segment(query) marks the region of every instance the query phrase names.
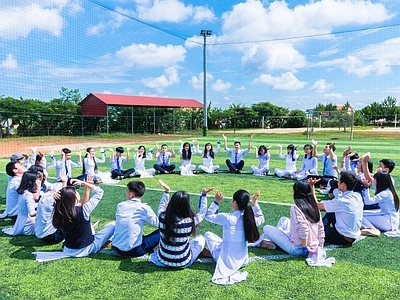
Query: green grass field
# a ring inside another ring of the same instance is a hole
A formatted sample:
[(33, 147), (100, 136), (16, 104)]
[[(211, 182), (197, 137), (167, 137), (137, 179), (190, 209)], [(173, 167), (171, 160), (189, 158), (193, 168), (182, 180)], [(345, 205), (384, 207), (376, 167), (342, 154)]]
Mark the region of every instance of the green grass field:
[[(216, 286), (210, 281), (216, 264), (208, 262), (197, 262), (190, 268), (182, 270), (173, 270), (158, 268), (141, 258), (132, 259), (119, 257), (103, 252), (84, 258), (74, 259), (70, 258), (38, 264), (31, 252), (61, 250), (61, 245), (47, 246), (32, 236), (10, 237), (0, 232), (0, 273), (2, 277), (0, 284), (0, 299), (206, 299), (398, 299), (400, 291), (400, 260), (399, 256), (400, 238), (388, 238), (383, 234), (377, 238), (368, 237), (356, 243), (351, 248), (335, 248), (328, 251), (328, 255), (336, 258), (336, 264), (331, 268), (308, 267), (303, 258), (291, 257), (282, 259), (279, 255), (285, 254), (280, 250), (249, 249), (252, 262), (243, 269), (249, 272), (247, 280), (233, 286)], [(292, 193), (293, 182), (272, 176), (258, 177), (247, 174), (236, 175), (222, 172), (218, 174), (200, 174), (194, 177), (187, 177), (176, 175), (165, 175), (142, 179), (148, 189), (143, 199), (156, 211), (162, 193), (158, 185), (158, 179), (162, 178), (174, 191), (180, 189), (193, 193), (192, 199), (193, 207), (197, 206), (199, 192), (204, 187), (213, 186), (223, 192), (227, 199), (222, 201), (220, 211), (230, 211), (229, 197), (238, 189), (243, 188), (252, 193), (260, 189), (261, 207), (265, 215), (266, 224), (275, 225), (281, 216), (289, 216), (289, 204), (293, 204)], [(369, 150), (375, 167), (381, 158), (392, 158), (396, 163), (400, 162), (399, 142), (395, 140), (376, 140), (364, 138), (356, 141), (336, 140), (338, 157), (349, 144), (361, 154)], [(128, 180), (124, 180), (115, 186), (101, 185), (105, 192), (104, 197), (92, 215), (92, 220), (101, 220), (100, 227), (115, 219), (116, 204), (125, 199), (125, 186)], [(279, 142), (285, 149), (288, 143), (304, 145), (309, 142), (303, 137), (264, 137), (255, 135), (253, 145), (272, 145), (270, 168), (284, 167), (285, 162), (277, 157)], [(4, 211), (7, 176), (0, 172), (0, 211)], [(258, 164), (253, 149), (245, 158), (245, 171), (250, 172), (250, 165)], [(211, 231), (221, 235), (221, 228), (204, 221), (201, 224), (201, 232)], [(215, 163), (220, 165), (222, 170), (226, 170), (225, 161), (228, 157), (222, 149), (216, 156)], [(248, 135), (237, 134), (228, 136), (230, 146), (236, 136), (242, 143), (242, 148), (247, 146)], [(185, 140), (198, 139), (201, 146), (207, 141), (216, 142), (219, 137), (201, 137), (187, 136)], [(392, 172), (398, 190), (400, 181), (400, 165)], [(10, 219), (0, 220), (0, 228), (11, 226)], [(328, 140), (318, 139), (320, 151)], [(197, 166), (201, 161), (200, 155), (195, 155), (193, 161)], [(0, 169), (4, 170), (7, 159), (1, 159)], [(108, 170), (108, 162), (99, 167), (104, 171)], [(154, 146), (154, 142), (145, 144), (149, 148)], [(146, 227), (144, 231), (149, 232), (154, 228)], [(54, 170), (50, 170), (50, 177), (54, 176)], [(179, 166), (179, 158), (173, 161)], [(75, 169), (74, 174), (78, 175), (79, 171)], [(172, 142), (165, 137), (166, 143)], [(209, 197), (209, 204), (214, 199)], [(178, 137), (174, 142), (178, 145)]]

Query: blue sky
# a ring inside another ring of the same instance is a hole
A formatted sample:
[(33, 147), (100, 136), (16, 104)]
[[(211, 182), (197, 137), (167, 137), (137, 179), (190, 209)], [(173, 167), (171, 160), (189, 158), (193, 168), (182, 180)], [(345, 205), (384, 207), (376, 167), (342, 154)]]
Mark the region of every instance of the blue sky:
[(207, 101), (214, 107), (225, 108), (232, 104), (249, 105), (266, 101), (292, 109), (314, 108), (318, 103), (342, 105), (348, 101), (354, 108), (359, 109), (373, 102), (380, 102), (388, 96), (395, 97), (400, 104), (400, 0), (359, 1), (355, 0), (287, 1), (255, 1), (211, 0), (207, 1), (149, 0), (1, 0), (0, 17), (0, 95), (39, 99), (45, 101), (58, 97), (60, 88), (79, 89), (84, 98), (89, 92), (185, 98), (194, 98), (203, 103), (203, 37), (199, 35), (202, 29), (212, 30), (212, 36), (207, 38)]

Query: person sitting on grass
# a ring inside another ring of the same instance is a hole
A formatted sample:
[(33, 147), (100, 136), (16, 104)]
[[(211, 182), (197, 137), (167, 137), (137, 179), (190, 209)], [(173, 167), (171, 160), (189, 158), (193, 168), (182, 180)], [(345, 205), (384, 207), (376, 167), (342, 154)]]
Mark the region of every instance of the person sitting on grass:
[(364, 188), (362, 193), (365, 204), (372, 204), (379, 203), (379, 210), (364, 210), (363, 214), (361, 235), (370, 236), (380, 236), (380, 230), (387, 232), (397, 232), (399, 225), (399, 198), (392, 182), (391, 176), (387, 173), (383, 171), (374, 173), (374, 178), (375, 194), (372, 198), (370, 195), (370, 186), (373, 184), (365, 179), (363, 183), (366, 188)]
[[(351, 246), (361, 234), (360, 230), (363, 214), (363, 202), (360, 193), (354, 192), (353, 190), (358, 180), (354, 174), (347, 172), (341, 172), (339, 181), (338, 182), (338, 188), (333, 191), (334, 197), (332, 200), (317, 202), (318, 209), (326, 211), (323, 221), (325, 232), (325, 241), (331, 244)], [(318, 179), (310, 178), (308, 180), (312, 188), (314, 200), (317, 201), (315, 193), (315, 185), (318, 181)]]
[[(205, 246), (205, 240), (203, 236), (197, 235), (199, 223), (203, 220), (207, 209), (207, 193), (213, 190), (213, 188), (204, 188), (201, 193), (201, 197), (199, 207), (200, 210), (196, 215), (190, 206), (190, 195), (183, 191), (178, 191), (173, 194), (169, 202), (170, 187), (159, 179), (160, 186), (164, 188), (164, 193), (160, 202), (158, 211), (160, 235), (161, 237), (159, 245), (156, 251), (149, 256), (149, 261), (158, 266), (176, 268), (185, 268), (191, 266)], [(194, 236), (192, 240), (188, 240), (190, 236)]]
[[(68, 178), (68, 183), (66, 184), (70, 184), (70, 180), (73, 178), (72, 175), (72, 169), (75, 168), (81, 168), (82, 166), (81, 152), (80, 150), (76, 152), (76, 153), (78, 157), (78, 163), (73, 162), (71, 159), (71, 150), (67, 148), (63, 148), (60, 152), (61, 156), (61, 159), (56, 162), (56, 173), (57, 181), (61, 183), (61, 174), (65, 174)], [(86, 180), (87, 174), (83, 174), (77, 177), (76, 178), (76, 179), (81, 180)]]
[(36, 202), (39, 198), (43, 177), (43, 173), (35, 171), (29, 170), (23, 174), (20, 186), (18, 187), (17, 191), (19, 195), (18, 200), (18, 213), (16, 221), (13, 227), (3, 229), (3, 232), (9, 235), (15, 236), (18, 235), (34, 235), (35, 221), (37, 204)]
[[(210, 143), (206, 143), (204, 147), (204, 149), (201, 153), (203, 162), (202, 165), (198, 165), (200, 170), (209, 174), (217, 173), (219, 168), (219, 165), (214, 165), (213, 163), (214, 155), (220, 152), (220, 141), (218, 141), (217, 144), (217, 149), (214, 150), (212, 144)], [(200, 153), (199, 148), (199, 143), (196, 139), (194, 143), (197, 143), (196, 150), (197, 153)]]
[(313, 157), (312, 152), (314, 147), (310, 144), (306, 144), (303, 148), (305, 154), (303, 160), (302, 159), (302, 164), (299, 170), (295, 171), (294, 178), (294, 179), (298, 180), (302, 180), (308, 178), (310, 174), (311, 175), (318, 175), (318, 170), (317, 172), (318, 164), (317, 158)]
[(156, 146), (156, 150), (154, 155), (158, 160), (158, 161), (153, 167), (157, 172), (161, 174), (165, 174), (174, 173), (174, 171), (176, 167), (173, 163), (172, 165), (170, 161), (171, 158), (175, 158), (174, 145), (172, 142), (171, 148), (171, 152), (168, 151), (168, 147), (166, 144), (162, 144), (161, 147), (161, 151), (159, 151), (159, 145), (157, 142)]
[(134, 176), (135, 170), (134, 168), (130, 168), (126, 170), (123, 170), (123, 163), (129, 161), (130, 152), (129, 152), (131, 148), (127, 148), (127, 157), (123, 156), (124, 151), (124, 147), (117, 147), (114, 155), (114, 151), (111, 147), (109, 149), (111, 153), (110, 157), (110, 161), (111, 167), (110, 165), (111, 177), (113, 179), (117, 179), (119, 180), (127, 178), (132, 177)]
[(8, 183), (6, 191), (6, 208), (4, 212), (0, 216), (0, 218), (4, 218), (8, 217), (15, 223), (18, 213), (18, 201), (19, 195), (17, 191), (21, 183), (22, 177), (26, 170), (23, 164), (19, 161), (10, 161), (6, 166), (6, 174), (12, 179)]
[(262, 145), (257, 148), (256, 146), (252, 146), (255, 150), (255, 157), (259, 159), (259, 165), (258, 167), (254, 165), (250, 167), (253, 172), (253, 175), (258, 176), (263, 176), (268, 175), (269, 171), (270, 154), (268, 150), (272, 147), (267, 147), (263, 145)]
[(132, 181), (127, 184), (126, 197), (126, 201), (121, 202), (117, 205), (115, 229), (113, 239), (113, 247), (120, 256), (138, 257), (151, 252), (159, 244), (160, 236), (158, 229), (145, 236), (143, 230), (145, 223), (158, 228), (159, 223), (158, 218), (151, 208), (151, 207), (141, 201), (146, 189), (144, 183), (140, 181)]
[(323, 247), (324, 243), (325, 233), (320, 212), (312, 194), (312, 190), (310, 185), (306, 180), (296, 181), (293, 186), (293, 195), (295, 204), (290, 207), (290, 218), (282, 217), (279, 221), (277, 227), (269, 225), (264, 226), (263, 232), (265, 241), (261, 242), (260, 246), (269, 249), (275, 249), (275, 245), (277, 245), (286, 252), (292, 255), (301, 255), (308, 256), (309, 252), (315, 253), (319, 247)]
[[(247, 191), (243, 190), (238, 190), (233, 195), (231, 203), (233, 213), (222, 213), (218, 212), (219, 204), (223, 199), (223, 194), (219, 191), (215, 191), (215, 200), (210, 206), (206, 215), (206, 219), (215, 224), (221, 225), (223, 230), (222, 239), (212, 232), (206, 232), (204, 235), (207, 245), (207, 249), (202, 252), (203, 255), (212, 257), (217, 264), (213, 275), (211, 281), (216, 284), (225, 285), (231, 285), (246, 280), (248, 273), (239, 271), (240, 268), (248, 264), (249, 260), (248, 253), (248, 242), (252, 243), (257, 241), (260, 236), (257, 227), (264, 222), (264, 216), (257, 202), (260, 192), (258, 191), (251, 197)], [(253, 207), (250, 206), (250, 200), (252, 201)]]
[(75, 185), (82, 186), (93, 192), (93, 196), (86, 202), (81, 202), (80, 194), (76, 190), (75, 186), (66, 186), (54, 195), (55, 203), (53, 218), (52, 222), (54, 227), (61, 230), (65, 237), (63, 252), (66, 256), (73, 257), (84, 257), (97, 252), (102, 248), (110, 244), (110, 239), (114, 232), (115, 222), (111, 222), (106, 225), (97, 233), (93, 235), (92, 226), (90, 219), (90, 215), (100, 201), (103, 196), (103, 191), (100, 187), (84, 181), (73, 179), (70, 182)]
[(195, 170), (196, 166), (191, 163), (192, 155), (196, 153), (196, 149), (192, 143), (192, 147), (188, 142), (184, 142), (181, 140), (179, 140), (181, 144), (181, 146), (179, 149), (179, 154), (181, 155), (182, 165), (179, 167), (181, 176), (182, 175), (193, 175)]
[(327, 143), (325, 146), (322, 154), (317, 154), (317, 146), (318, 144), (316, 140), (312, 140), (313, 148), (313, 157), (323, 161), (323, 165), (322, 176), (319, 177), (320, 181), (318, 183), (321, 188), (326, 188), (329, 192), (330, 188), (329, 181), (333, 179), (336, 180), (338, 175), (337, 168), (337, 157), (335, 153), (336, 148), (335, 143)]
[(227, 153), (231, 156), (231, 160), (227, 159), (226, 162), (227, 167), (228, 165), (229, 172), (233, 172), (238, 174), (241, 173), (245, 163), (243, 159), (244, 156), (250, 151), (251, 147), (251, 141), (253, 137), (254, 136), (251, 136), (248, 142), (248, 148), (244, 150), (240, 150), (241, 144), (239, 141), (235, 141), (234, 144), (234, 150), (229, 149), (227, 146), (227, 138), (224, 134), (222, 136), (224, 140), (224, 148)]
[(295, 146), (292, 144), (287, 145), (287, 150), (286, 154), (282, 154), (282, 145), (278, 143), (279, 151), (279, 158), (283, 158), (286, 159), (286, 165), (285, 169), (275, 168), (274, 171), (275, 175), (279, 177), (289, 178), (293, 178), (294, 174), (297, 170), (296, 166), (299, 156), (297, 153), (296, 149), (299, 145)]

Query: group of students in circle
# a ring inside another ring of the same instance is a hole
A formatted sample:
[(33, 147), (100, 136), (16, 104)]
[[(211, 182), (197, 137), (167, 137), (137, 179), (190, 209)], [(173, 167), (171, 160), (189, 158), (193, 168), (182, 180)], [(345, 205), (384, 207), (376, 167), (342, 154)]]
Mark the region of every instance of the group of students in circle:
[[(170, 198), (170, 188), (163, 180), (158, 181), (164, 191), (156, 215), (148, 204), (140, 202), (146, 189), (142, 181), (134, 180), (127, 183), (126, 200), (117, 205), (115, 221), (109, 223), (96, 233), (96, 224), (91, 224), (90, 215), (102, 198), (104, 193), (101, 187), (94, 184), (96, 177), (87, 173), (85, 177), (72, 179), (69, 175), (72, 167), (67, 163), (71, 152), (66, 151), (56, 166), (58, 182), (52, 184), (47, 181), (47, 168), (40, 164), (40, 154), (36, 155), (35, 163), (26, 169), (24, 156), (17, 153), (12, 155), (6, 169), (9, 179), (6, 195), (6, 209), (0, 217), (9, 217), (15, 222), (13, 227), (3, 229), (4, 233), (11, 235), (35, 235), (48, 245), (63, 242), (63, 255), (70, 257), (83, 257), (97, 252), (103, 247), (111, 245), (119, 255), (126, 257), (139, 257), (149, 252), (148, 260), (157, 266), (175, 268), (189, 267), (199, 255), (212, 257), (217, 263), (212, 279), (213, 283), (227, 285), (245, 280), (248, 274), (239, 269), (249, 263), (248, 244), (269, 249), (279, 247), (289, 254), (310, 257), (322, 250), (325, 243), (350, 246), (362, 235), (377, 236), (383, 231), (390, 236), (399, 236), (399, 199), (390, 174), (396, 165), (391, 159), (382, 159), (375, 173), (372, 173), (372, 165), (369, 152), (360, 157), (348, 147), (343, 151), (341, 165), (337, 164), (336, 148), (334, 143), (328, 143), (320, 155), (316, 154), (317, 142), (313, 140), (311, 144), (306, 144), (303, 148), (305, 153), (301, 170), (275, 170), (276, 175), (297, 180), (293, 184), (293, 204), (290, 209), (290, 217), (281, 217), (277, 226), (265, 225), (261, 235), (257, 227), (264, 223), (264, 215), (258, 203), (259, 190), (252, 195), (241, 188), (233, 194), (231, 202), (232, 212), (219, 212), (219, 205), (224, 197), (221, 192), (211, 187), (202, 188), (197, 214), (191, 206), (189, 193), (177, 190)], [(209, 231), (200, 236), (198, 226), (203, 219), (222, 226), (223, 230), (222, 238)], [(287, 163), (292, 163), (298, 158), (295, 146), (289, 145), (285, 155)], [(316, 195), (316, 185), (323, 185), (319, 191), (332, 199), (318, 201)], [(146, 236), (143, 231), (145, 223), (158, 228)], [(322, 176), (316, 172), (318, 158), (324, 162)], [(207, 195), (214, 190), (214, 200), (208, 208)], [(77, 185), (86, 188), (83, 198), (76, 190)], [(319, 210), (326, 211), (323, 219)]]

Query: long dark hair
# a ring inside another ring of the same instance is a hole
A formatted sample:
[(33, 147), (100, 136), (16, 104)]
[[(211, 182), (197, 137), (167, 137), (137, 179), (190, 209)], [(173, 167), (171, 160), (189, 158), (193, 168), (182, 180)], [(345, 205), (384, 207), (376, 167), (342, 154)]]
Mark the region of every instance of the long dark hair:
[(245, 190), (237, 190), (233, 195), (233, 200), (237, 203), (239, 210), (243, 211), (243, 223), (245, 236), (245, 240), (249, 242), (254, 242), (258, 240), (260, 235), (255, 222), (255, 218), (254, 213), (249, 203), (251, 197), (249, 193)]
[[(91, 147), (89, 147), (86, 149), (86, 153), (84, 158), (86, 158), (91, 159), (87, 157), (89, 156), (88, 155), (91, 149), (95, 149)], [(98, 168), (97, 163), (95, 157), (92, 158), (95, 165), (94, 170), (97, 171), (98, 171)], [(86, 172), (85, 163), (83, 163), (83, 173), (81, 174), (85, 174)]]
[(287, 147), (287, 150), (289, 150), (290, 148), (291, 152), (292, 161), (296, 161), (295, 154), (296, 149), (294, 145), (293, 144), (289, 144)]
[[(190, 160), (192, 155), (190, 144), (188, 142), (184, 142), (186, 143), (183, 143), (182, 148), (182, 159), (185, 160)], [(189, 148), (187, 152), (187, 154), (185, 149), (184, 151), (185, 146), (189, 146)]]
[(196, 231), (197, 229), (195, 225), (195, 221), (196, 215), (192, 210), (190, 204), (190, 196), (184, 191), (176, 191), (172, 196), (169, 202), (166, 210), (163, 214), (165, 221), (164, 236), (167, 241), (171, 241), (174, 235), (174, 231), (175, 223), (177, 222), (177, 218), (191, 218), (192, 228), (191, 234), (196, 236)]
[(261, 152), (262, 148), (264, 151), (264, 155), (263, 153), (264, 157), (268, 152), (268, 149), (264, 146), (266, 145), (263, 145), (259, 146), (258, 150), (258, 154), (259, 156), (262, 155)]
[[(207, 151), (208, 153), (213, 160), (214, 158), (214, 154), (213, 147), (211, 143), (206, 143), (204, 149), (203, 154), (203, 158), (207, 158)], [(209, 151), (207, 150), (207, 146), (210, 145), (211, 147)]]
[[(304, 149), (307, 147), (309, 147), (311, 151), (313, 150), (313, 146), (310, 144), (305, 144), (303, 148)], [(304, 155), (304, 159), (312, 159), (313, 157), (312, 152), (308, 158), (307, 154)]]
[(138, 150), (141, 148), (145, 149), (144, 150), (142, 158), (146, 158), (146, 150), (145, 146), (141, 145), (138, 147)]
[(312, 223), (316, 223), (320, 221), (321, 216), (317, 204), (312, 195), (312, 190), (309, 183), (304, 180), (296, 181), (293, 186), (294, 198), (294, 202), (297, 207), (302, 211), (308, 221)]
[(27, 190), (31, 193), (36, 193), (37, 191), (37, 187), (36, 180), (38, 179), (43, 180), (43, 173), (30, 170), (28, 170), (23, 174), (19, 188), (17, 190), (18, 194), (23, 194), (25, 190)]
[(55, 228), (62, 228), (69, 227), (77, 218), (77, 212), (75, 207), (77, 198), (76, 197), (76, 192), (75, 188), (71, 186), (68, 186), (63, 188), (58, 192), (60, 197), (59, 198), (55, 197), (55, 205), (54, 207), (52, 223)]
[(374, 179), (376, 179), (376, 194), (377, 194), (389, 188), (393, 196), (396, 210), (396, 212), (399, 208), (399, 198), (393, 184), (392, 179), (389, 173), (383, 172), (378, 172), (374, 174)]

